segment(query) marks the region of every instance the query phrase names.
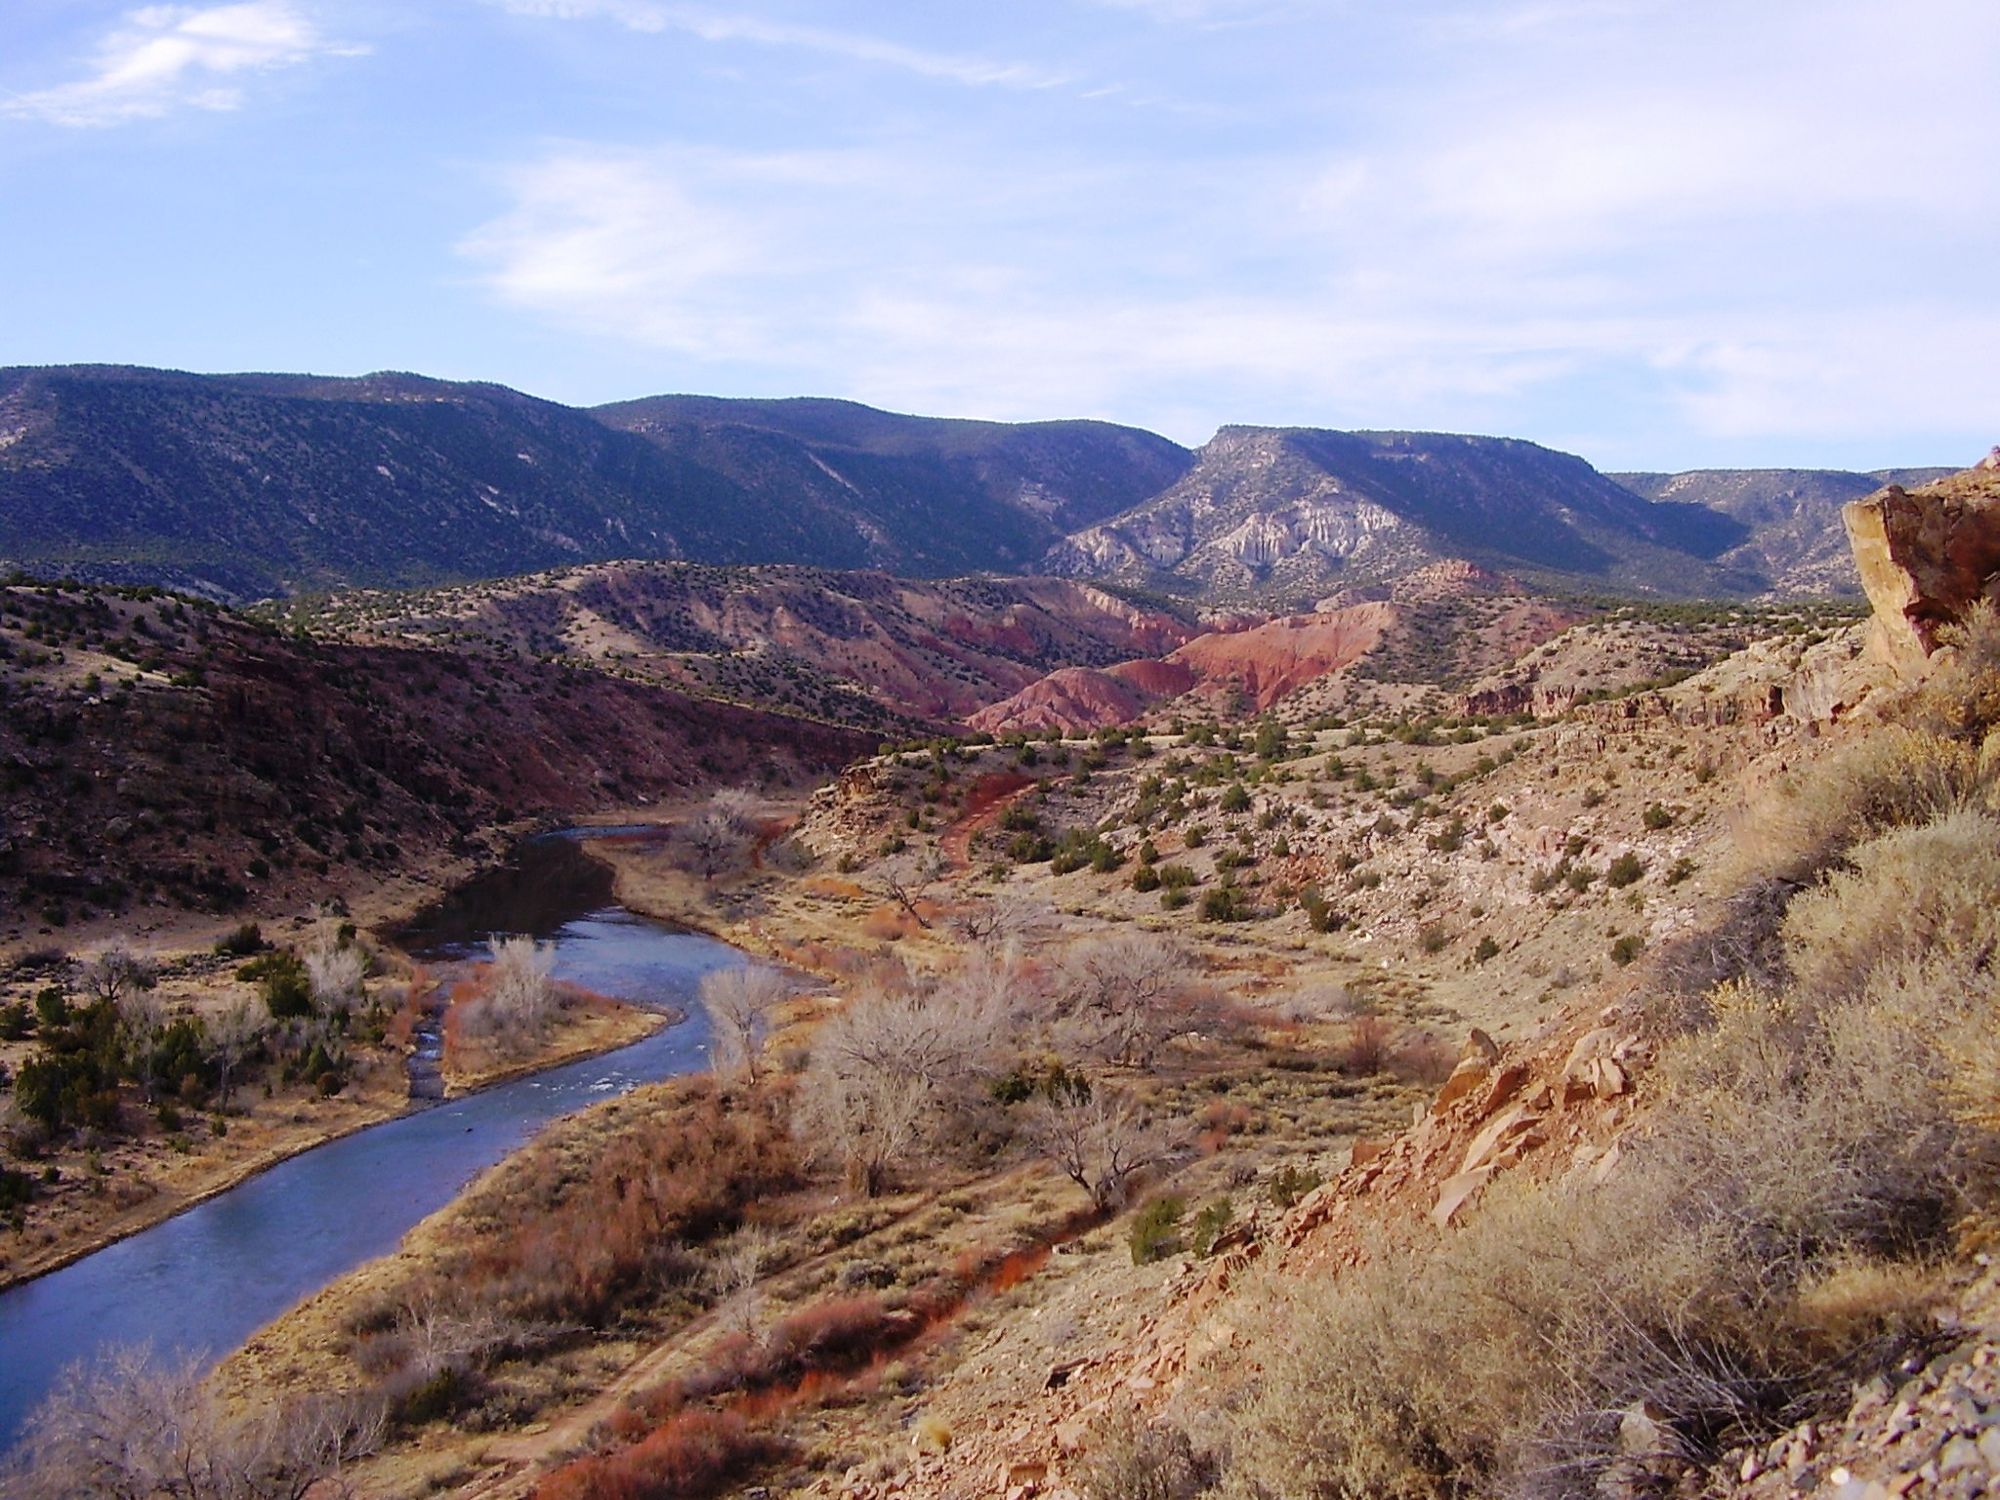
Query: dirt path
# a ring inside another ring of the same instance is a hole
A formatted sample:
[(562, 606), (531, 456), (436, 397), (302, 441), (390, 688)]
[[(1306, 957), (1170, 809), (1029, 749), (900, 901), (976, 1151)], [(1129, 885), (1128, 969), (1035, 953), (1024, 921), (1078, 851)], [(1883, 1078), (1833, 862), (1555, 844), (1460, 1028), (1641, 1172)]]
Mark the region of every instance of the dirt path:
[(1036, 785), (1034, 779), (1021, 773), (997, 772), (984, 777), (976, 784), (967, 800), (966, 811), (939, 839), (939, 849), (952, 870), (963, 871), (971, 867), (971, 843), (977, 835), (995, 824), (1021, 795)]

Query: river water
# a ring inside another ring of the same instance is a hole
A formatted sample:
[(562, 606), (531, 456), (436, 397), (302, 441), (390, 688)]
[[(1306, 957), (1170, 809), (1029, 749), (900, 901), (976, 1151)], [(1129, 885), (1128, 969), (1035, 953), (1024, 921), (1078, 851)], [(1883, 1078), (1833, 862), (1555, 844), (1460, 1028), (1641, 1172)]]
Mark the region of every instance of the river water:
[(0, 1451), (14, 1442), (24, 1419), (68, 1365), (120, 1344), (150, 1344), (158, 1354), (219, 1358), (281, 1312), (359, 1264), (392, 1250), (408, 1229), (452, 1199), (474, 1175), (521, 1145), (545, 1122), (629, 1088), (706, 1067), (708, 1037), (693, 995), (703, 974), (747, 961), (728, 945), (636, 916), (611, 902), (609, 871), (582, 855), (573, 839), (556, 836), (524, 844), (512, 866), (474, 880), (402, 937), (411, 952), (427, 960), (476, 962), (487, 932), (532, 932), (555, 942), (557, 978), (635, 1003), (686, 1012), (688, 1018), (632, 1045), (408, 1114), (303, 1153), (176, 1217), (0, 1295)]

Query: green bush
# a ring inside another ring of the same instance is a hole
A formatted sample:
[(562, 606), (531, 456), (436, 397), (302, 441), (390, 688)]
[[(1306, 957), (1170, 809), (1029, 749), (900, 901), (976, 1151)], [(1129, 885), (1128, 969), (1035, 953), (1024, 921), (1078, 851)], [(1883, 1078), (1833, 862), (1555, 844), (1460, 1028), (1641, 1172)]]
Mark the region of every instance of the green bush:
[(1184, 1200), (1173, 1194), (1150, 1199), (1135, 1215), (1129, 1233), (1129, 1244), (1133, 1265), (1140, 1266), (1150, 1264), (1179, 1249), (1178, 1226), (1185, 1210)]
[(1267, 1192), (1271, 1202), (1280, 1209), (1288, 1209), (1320, 1185), (1323, 1179), (1319, 1173), (1287, 1162), (1272, 1176), (1267, 1185)]
[(1210, 1255), (1218, 1238), (1233, 1220), (1234, 1210), (1230, 1199), (1225, 1196), (1208, 1202), (1197, 1213), (1190, 1228), (1189, 1247), (1198, 1258), (1205, 1258)]
[(1615, 889), (1621, 889), (1635, 883), (1644, 876), (1646, 866), (1636, 851), (1627, 851), (1611, 861), (1605, 872), (1606, 884)]
[(1252, 914), (1250, 903), (1240, 888), (1228, 885), (1218, 885), (1207, 890), (1202, 898), (1201, 913), (1203, 920), (1214, 922), (1235, 922), (1248, 919)]

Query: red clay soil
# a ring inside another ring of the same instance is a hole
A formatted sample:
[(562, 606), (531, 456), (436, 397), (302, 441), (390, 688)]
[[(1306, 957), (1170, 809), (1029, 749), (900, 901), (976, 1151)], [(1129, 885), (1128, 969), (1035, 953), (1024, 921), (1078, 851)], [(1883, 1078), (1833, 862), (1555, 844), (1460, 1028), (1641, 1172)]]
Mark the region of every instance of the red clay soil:
[(1202, 636), (1173, 652), (1165, 661), (1188, 668), (1203, 684), (1228, 684), (1241, 690), (1259, 712), (1328, 673), (1349, 665), (1373, 648), (1397, 617), (1395, 605), (1372, 601), (1339, 610), (1281, 618), (1248, 630)]
[(996, 822), (1015, 798), (1035, 784), (1034, 779), (1020, 772), (995, 772), (983, 776), (974, 785), (966, 800), (965, 813), (940, 837), (939, 848), (953, 870), (970, 868), (970, 846), (975, 836)]
[(1130, 723), (1163, 702), (1193, 691), (1242, 692), (1257, 712), (1267, 709), (1289, 694), (1327, 674), (1352, 664), (1374, 647), (1398, 618), (1395, 604), (1371, 601), (1341, 609), (1271, 620), (1249, 628), (1215, 631), (1198, 637), (1160, 659), (1137, 659), (1105, 669), (1064, 667), (969, 717), (972, 728), (998, 733), (1055, 728), (1074, 732)]

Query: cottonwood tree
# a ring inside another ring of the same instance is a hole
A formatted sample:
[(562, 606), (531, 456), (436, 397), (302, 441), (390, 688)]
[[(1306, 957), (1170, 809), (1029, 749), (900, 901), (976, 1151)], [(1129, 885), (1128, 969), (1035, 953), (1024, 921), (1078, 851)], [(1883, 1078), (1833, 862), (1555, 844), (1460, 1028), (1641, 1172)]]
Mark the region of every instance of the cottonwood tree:
[(474, 1033), (485, 1037), (504, 1050), (520, 1050), (539, 1042), (545, 1034), (558, 1000), (552, 977), (555, 955), (554, 944), (543, 944), (526, 935), (494, 935), (487, 940), (491, 963), (487, 978), (488, 992), (484, 999), (468, 1008), (465, 1019)]
[(1124, 1205), (1133, 1176), (1162, 1160), (1172, 1148), (1171, 1138), (1128, 1096), (1071, 1075), (1042, 1092), (1030, 1103), (1029, 1137), (1039, 1150), (1091, 1197), (1094, 1208), (1110, 1211)]
[(995, 1052), (1008, 1036), (1002, 1009), (976, 988), (900, 986), (865, 989), (817, 1030), (795, 1114), (795, 1128), (816, 1155), (838, 1157), (855, 1189), (873, 1195), (897, 1169), (945, 1144), (953, 1122), (966, 1120), (981, 1103)]
[(72, 1366), (31, 1418), (0, 1489), (26, 1500), (63, 1500), (86, 1495), (122, 1500), (301, 1500), (310, 1495), (328, 1500), (352, 1494), (344, 1470), (377, 1447), (384, 1422), (379, 1405), (357, 1397), (312, 1397), (286, 1402), (246, 1417), (231, 1417), (206, 1389), (198, 1361), (159, 1366), (141, 1349), (123, 1348), (94, 1367)]
[(304, 961), (314, 1007), (322, 1012), (347, 1011), (362, 999), (366, 961), (360, 950), (351, 944), (345, 947), (317, 948), (307, 952)]
[(754, 797), (741, 788), (723, 788), (713, 794), (702, 811), (685, 825), (683, 836), (695, 866), (707, 883), (712, 883), (716, 875), (735, 861), (749, 844), (754, 834)]
[(236, 1073), (245, 1057), (257, 1046), (267, 1028), (263, 1008), (250, 998), (239, 996), (208, 1024), (207, 1033), (214, 1048), (218, 1074), (218, 1095), (220, 1105), (226, 1108), (232, 1097)]
[(115, 1004), (120, 1041), (143, 1090), (146, 1101), (150, 1105), (157, 1095), (159, 1042), (166, 1023), (166, 1006), (150, 988), (126, 987), (116, 992)]
[(1198, 981), (1194, 959), (1180, 945), (1154, 934), (1122, 933), (1081, 942), (1064, 956), (1054, 980), (1052, 1006), (1056, 1032), (1069, 1049), (1099, 1061), (1140, 1068), (1151, 1067), (1159, 1048), (1172, 1038), (1197, 1028), (1206, 1019), (1208, 995)]
[(792, 989), (780, 972), (761, 966), (745, 965), (712, 972), (701, 979), (698, 991), (699, 1001), (711, 1024), (713, 1069), (720, 1075), (745, 1074), (752, 1083), (757, 1082), (762, 1045), (777, 1010), (789, 999)]
[(77, 969), (77, 983), (92, 1000), (118, 1004), (132, 994), (152, 990), (157, 982), (156, 970), (151, 962), (135, 955), (121, 944), (114, 944)]

